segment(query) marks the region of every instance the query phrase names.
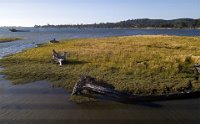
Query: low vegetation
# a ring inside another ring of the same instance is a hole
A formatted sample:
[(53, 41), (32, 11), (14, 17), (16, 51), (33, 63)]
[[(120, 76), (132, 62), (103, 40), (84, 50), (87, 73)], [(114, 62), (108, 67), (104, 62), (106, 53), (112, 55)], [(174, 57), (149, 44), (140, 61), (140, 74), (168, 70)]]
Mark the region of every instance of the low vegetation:
[(0, 43), (10, 42), (14, 41), (21, 40), (21, 38), (0, 38)]
[[(139, 94), (156, 94), (187, 91), (191, 83), (193, 90), (200, 90), (200, 82), (194, 73), (193, 65), (200, 62), (200, 37), (190, 37), (168, 36), (128, 36), (124, 37), (120, 37), (80, 39), (63, 40), (62, 42), (55, 44), (45, 44), (41, 45), (37, 48), (30, 49), (14, 55), (3, 58), (0, 62), (0, 66), (6, 67), (2, 73), (7, 75), (8, 79), (12, 80), (14, 84), (25, 83), (41, 80), (48, 80), (55, 83), (58, 86), (66, 88), (69, 91), (71, 91), (75, 83), (80, 77), (82, 75), (86, 74), (106, 81), (114, 86), (116, 90)], [(59, 65), (51, 63), (52, 51), (54, 49), (60, 51), (64, 51), (68, 52), (68, 63), (60, 67)]]
[(51, 27), (56, 28), (54, 27), (61, 28), (200, 28), (200, 19), (199, 19), (181, 18), (179, 19), (168, 20), (158, 19), (139, 19), (129, 20), (113, 23), (109, 23), (91, 24), (87, 24), (69, 25), (49, 25), (51, 24), (40, 26), (41, 25), (37, 25), (33, 26), (37, 28), (39, 27), (48, 28), (46, 27)]

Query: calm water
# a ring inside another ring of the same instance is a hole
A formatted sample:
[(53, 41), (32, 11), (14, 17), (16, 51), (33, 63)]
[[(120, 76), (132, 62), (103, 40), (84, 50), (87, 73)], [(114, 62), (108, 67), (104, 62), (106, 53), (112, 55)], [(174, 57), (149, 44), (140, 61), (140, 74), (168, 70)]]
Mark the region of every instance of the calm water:
[(5, 80), (1, 74), (0, 77), (0, 124), (200, 124), (200, 99), (175, 100), (169, 101), (152, 102), (136, 104), (129, 104), (119, 103), (112, 101), (104, 101), (92, 102), (81, 104), (76, 104), (70, 101), (69, 100), (69, 94), (64, 90), (60, 88), (52, 88), (49, 82), (43, 81), (20, 85), (11, 85), (10, 81)]
[[(81, 104), (76, 104), (69, 101), (69, 94), (64, 90), (60, 88), (52, 88), (50, 83), (43, 81), (20, 85), (12, 85), (9, 81), (4, 79), (3, 75), (0, 75), (0, 124), (71, 124), (86, 124), (90, 123), (95, 124), (133, 124), (200, 124), (200, 99), (191, 99), (167, 101), (152, 102), (137, 104), (127, 104), (110, 101), (104, 101), (92, 102)], [(59, 39), (90, 37), (100, 37), (113, 36), (126, 35), (149, 34), (161, 34), (185, 36), (200, 36), (200, 30), (141, 30), (119, 29), (39, 29), (29, 28), (32, 32), (25, 32), (13, 33), (4, 28), (0, 28), (0, 37), (21, 37), (25, 39), (21, 41), (0, 44), (0, 57), (13, 53), (15, 53), (27, 48), (35, 47), (39, 43), (44, 43), (54, 38)]]
[(36, 44), (43, 43), (55, 38), (59, 40), (61, 39), (78, 38), (99, 37), (115, 36), (134, 35), (156, 35), (160, 34), (164, 35), (168, 35), (189, 36), (200, 36), (200, 30), (178, 29), (72, 29), (60, 28), (62, 29), (54, 28), (21, 28), (26, 30), (30, 30), (30, 32), (16, 32), (14, 33), (9, 31), (8, 28), (0, 28), (0, 37), (19, 37), (24, 39), (21, 41), (5, 43), (0, 44), (0, 57), (10, 54), (15, 53), (27, 48), (36, 47)]

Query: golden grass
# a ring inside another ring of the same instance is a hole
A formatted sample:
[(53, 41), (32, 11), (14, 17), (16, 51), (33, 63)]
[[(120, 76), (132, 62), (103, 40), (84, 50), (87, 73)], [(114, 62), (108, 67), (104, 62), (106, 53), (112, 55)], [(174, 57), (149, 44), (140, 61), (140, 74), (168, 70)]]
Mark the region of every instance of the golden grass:
[[(44, 44), (37, 48), (30, 49), (6, 58), (0, 60), (0, 65), (5, 67), (4, 74), (16, 84), (21, 83), (26, 83), (39, 80), (48, 80), (53, 82), (57, 85), (65, 88), (71, 91), (75, 83), (82, 74), (90, 75), (104, 80), (116, 87), (117, 90), (141, 94), (150, 94), (148, 93), (156, 94), (170, 92), (174, 92), (187, 90), (190, 81), (191, 82), (194, 90), (200, 90), (200, 82), (195, 80), (193, 70), (193, 64), (200, 62), (200, 37), (190, 37), (168, 36), (128, 36), (124, 37), (97, 38), (81, 39), (63, 40), (63, 42), (56, 44)], [(60, 51), (67, 51), (69, 54), (69, 63), (61, 67), (58, 65), (51, 63), (51, 53), (53, 49)]]
[(0, 38), (0, 43), (10, 42), (14, 41), (21, 40), (21, 38)]

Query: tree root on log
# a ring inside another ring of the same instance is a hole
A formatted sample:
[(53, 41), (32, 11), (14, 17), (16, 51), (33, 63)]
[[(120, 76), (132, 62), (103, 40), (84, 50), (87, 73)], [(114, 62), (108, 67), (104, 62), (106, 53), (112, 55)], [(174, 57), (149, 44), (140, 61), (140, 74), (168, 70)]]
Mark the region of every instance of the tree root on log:
[(200, 64), (198, 63), (194, 65), (194, 67), (195, 79), (198, 80), (199, 79), (200, 71)]
[(67, 59), (67, 52), (56, 52), (53, 48), (52, 53), (52, 62), (59, 63), (60, 66), (62, 66), (65, 61), (66, 63)]

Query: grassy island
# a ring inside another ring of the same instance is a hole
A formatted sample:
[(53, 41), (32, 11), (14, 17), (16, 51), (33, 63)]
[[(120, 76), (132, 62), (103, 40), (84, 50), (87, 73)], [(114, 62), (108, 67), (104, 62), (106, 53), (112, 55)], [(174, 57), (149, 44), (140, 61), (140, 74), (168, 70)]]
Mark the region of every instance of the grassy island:
[[(193, 90), (200, 90), (200, 82), (194, 73), (193, 65), (200, 62), (200, 37), (191, 37), (169, 36), (128, 36), (120, 37), (98, 38), (79, 39), (63, 40), (62, 42), (55, 44), (42, 44), (37, 48), (33, 48), (11, 56), (3, 58), (0, 62), (0, 66), (6, 67), (2, 73), (6, 75), (14, 84), (25, 83), (41, 80), (48, 80), (55, 83), (58, 86), (64, 87), (69, 91), (71, 91), (75, 83), (80, 77), (80, 75), (86, 74), (106, 81), (114, 86), (116, 90), (139, 94), (155, 94), (184, 91), (188, 89), (190, 83), (192, 86)], [(68, 52), (68, 63), (60, 67), (59, 65), (51, 63), (52, 51), (54, 49), (60, 51), (64, 51)]]
[(0, 38), (0, 43), (11, 42), (19, 40), (21, 40), (21, 38)]

